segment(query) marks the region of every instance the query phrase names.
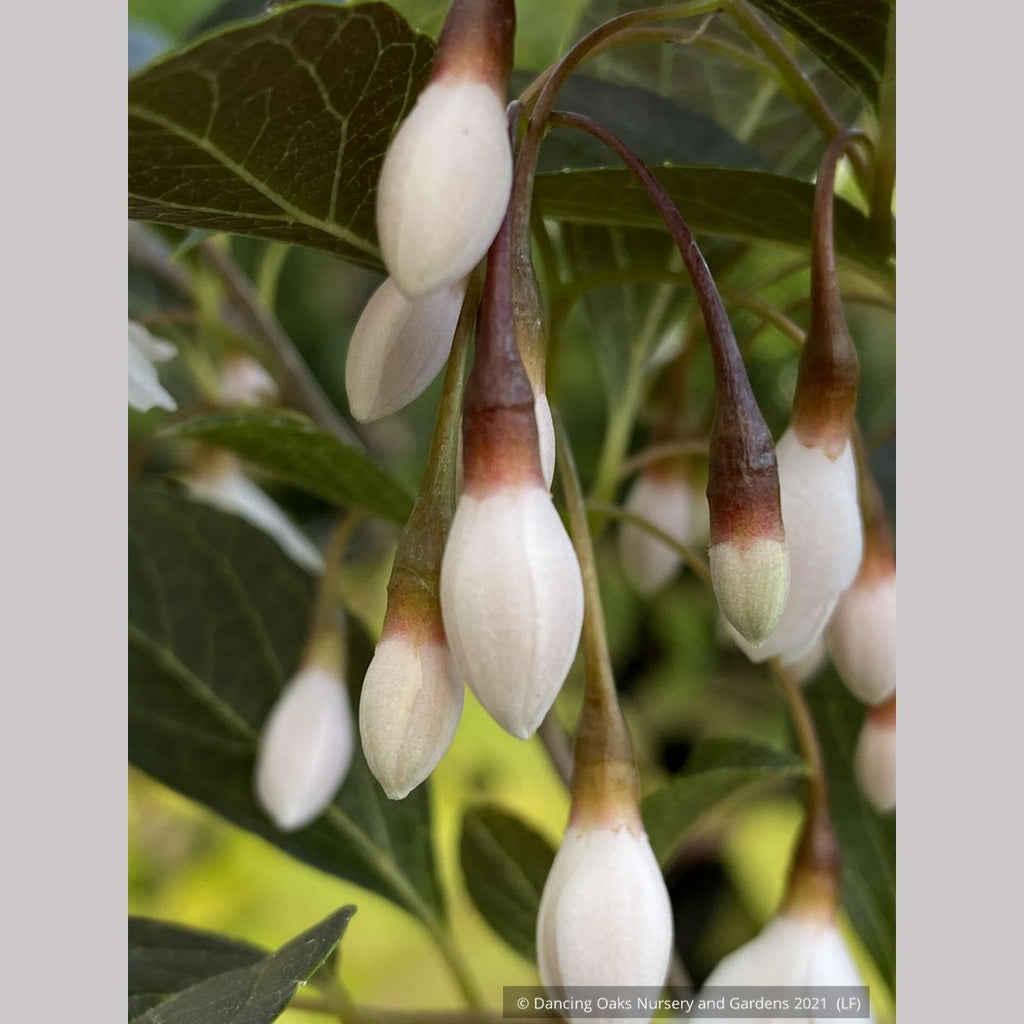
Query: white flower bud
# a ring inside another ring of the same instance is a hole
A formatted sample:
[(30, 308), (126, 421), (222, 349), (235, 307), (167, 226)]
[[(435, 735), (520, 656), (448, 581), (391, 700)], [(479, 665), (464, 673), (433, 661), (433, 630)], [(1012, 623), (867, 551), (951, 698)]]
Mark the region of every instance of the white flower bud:
[(319, 551), (266, 493), (248, 478), (233, 457), (223, 456), (186, 479), (185, 483), (193, 497), (222, 510), (236, 515), (270, 535), (294, 561), (312, 573), (321, 573), (324, 562)]
[(399, 410), (420, 395), (437, 375), (448, 357), (466, 290), (465, 279), (414, 300), (407, 299), (389, 276), (377, 289), (362, 312), (351, 339), (346, 362), (346, 392), (353, 417), (360, 422), (375, 420)]
[[(586, 829), (570, 826), (557, 853), (543, 891), (537, 919), (538, 964), (542, 983), (549, 988), (568, 986), (646, 986), (659, 988), (665, 983), (673, 942), (673, 922), (671, 905), (665, 882), (646, 835), (623, 825), (616, 829), (596, 827)], [(636, 1018), (615, 1018), (647, 1024), (650, 1014)], [(589, 1016), (567, 1020), (603, 1021), (612, 1019)]]
[(823, 632), (841, 593), (848, 587), (857, 574), (863, 551), (863, 534), (858, 503), (856, 469), (851, 445), (848, 440), (834, 461), (821, 448), (805, 446), (790, 427), (776, 445), (782, 514), (789, 556), (790, 578), (788, 603), (776, 627), (763, 645), (758, 648), (739, 637), (738, 644), (751, 660), (760, 662), (777, 656), (789, 661), (799, 659)]
[(840, 598), (828, 627), (828, 646), (838, 673), (852, 693), (862, 702), (873, 705), (885, 701), (896, 688), (896, 577), (895, 572), (881, 576), (860, 576)]
[(553, 420), (549, 402), (545, 393), (541, 392), (535, 399), (534, 409), (537, 425), (541, 470), (546, 485), (550, 491), (553, 480), (555, 465), (556, 444)]
[(353, 752), (353, 729), (347, 691), (342, 678), (322, 665), (310, 664), (302, 669), (286, 686), (274, 706), (262, 732), (255, 773), (255, 791), (260, 803), (281, 830), (294, 831), (307, 825), (322, 814), (347, 775)]
[(484, 707), (506, 731), (524, 739), (532, 735), (556, 698), (574, 659), (582, 627), (583, 609), (582, 579), (575, 551), (546, 489), (539, 485), (499, 487), (475, 496), (465, 492), (459, 499), (443, 558), (440, 590), (444, 624), (456, 667)]
[[(864, 985), (842, 937), (832, 921), (801, 917), (783, 913), (777, 916), (753, 939), (723, 959), (706, 979), (705, 987), (824, 987), (829, 986), (858, 987)], [(825, 1018), (810, 1014), (785, 1018), (795, 1024), (815, 1024)], [(729, 1018), (735, 1023), (754, 1024), (755, 1019), (764, 1024), (765, 1018), (741, 1017)], [(710, 1022), (711, 1018), (694, 1017), (691, 1024)], [(849, 1020), (871, 1021), (872, 1017), (866, 1014)]]
[(896, 731), (895, 714), (878, 714), (868, 711), (856, 746), (854, 764), (855, 774), (862, 792), (873, 806), (882, 813), (894, 810), (896, 803)]
[[(626, 510), (648, 521), (681, 544), (690, 544), (693, 527), (694, 494), (686, 479), (678, 473), (646, 472), (637, 476), (628, 494), (625, 505)], [(619, 529), (619, 554), (626, 577), (637, 591), (644, 595), (654, 594), (671, 580), (682, 564), (681, 556), (644, 528), (625, 521)]]
[(177, 408), (175, 400), (160, 384), (154, 363), (168, 361), (176, 355), (176, 347), (169, 342), (153, 337), (145, 327), (129, 319), (128, 326), (128, 404), (137, 410), (144, 412), (156, 407), (172, 411)]
[(278, 389), (274, 380), (263, 366), (255, 359), (247, 355), (234, 355), (226, 361), (221, 378), (219, 396), (221, 403), (228, 406), (244, 406), (275, 402), (278, 398)]
[(737, 641), (744, 650), (759, 648), (777, 626), (784, 612), (790, 591), (790, 557), (786, 542), (769, 538), (759, 538), (740, 541), (730, 540), (712, 545), (709, 552), (709, 567), (715, 594), (723, 614), (736, 631)]
[(465, 687), (457, 677), (448, 647), (444, 640), (419, 636), (413, 631), (396, 630), (390, 635), (385, 634), (378, 645), (365, 677), (360, 699), (359, 723), (362, 746), (368, 765), (390, 799), (401, 799), (429, 776), (452, 741), (462, 713)]
[(781, 663), (783, 668), (789, 675), (791, 679), (799, 685), (804, 685), (812, 680), (823, 668), (827, 657), (827, 649), (824, 636), (819, 636), (811, 645), (803, 655), (791, 661), (783, 659)]
[(398, 288), (412, 299), (425, 295), (464, 279), (486, 253), (502, 222), (509, 200), (512, 177), (512, 157), (504, 102), (492, 85), (469, 78), (451, 76), (428, 83), (389, 146), (379, 180), (377, 199), (377, 224), (383, 259)]

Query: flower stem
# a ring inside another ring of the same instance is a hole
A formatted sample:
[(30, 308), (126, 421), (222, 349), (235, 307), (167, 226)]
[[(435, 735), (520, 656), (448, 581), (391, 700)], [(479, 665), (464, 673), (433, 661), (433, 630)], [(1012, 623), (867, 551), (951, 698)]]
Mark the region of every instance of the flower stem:
[(785, 907), (794, 912), (830, 918), (835, 914), (839, 896), (839, 852), (837, 839), (832, 824), (824, 759), (814, 723), (800, 687), (775, 658), (770, 667), (784, 694), (796, 735), (798, 749), (811, 769), (807, 778), (805, 824), (795, 853), (785, 900)]
[(586, 506), (588, 511), (598, 513), (609, 518), (632, 524), (646, 531), (677, 553), (703, 582), (710, 584), (711, 580), (709, 568), (704, 558), (692, 547), (682, 544), (646, 518), (633, 513), (626, 509), (606, 503), (590, 501)]
[(581, 63), (623, 30), (652, 21), (678, 19), (710, 13), (720, 8), (721, 0), (691, 0), (691, 2), (630, 12), (603, 23), (581, 39), (521, 95), (520, 100), (532, 112), (516, 161), (510, 205), (514, 213), (512, 236), (517, 243), (527, 237), (530, 223), (532, 193), (540, 147), (557, 94), (571, 72)]
[(283, 396), (346, 444), (362, 450), (365, 446), (349, 425), (338, 412), (305, 363), (297, 349), (274, 315), (263, 303), (257, 290), (228, 252), (211, 240), (199, 245), (199, 252), (205, 261), (216, 273), (252, 333), (263, 342), (272, 370), (282, 389)]
[(587, 510), (568, 438), (556, 410), (553, 414), (557, 448), (557, 462), (568, 513), (570, 532), (580, 566), (584, 593), (583, 649), (585, 670), (584, 701), (575, 743), (572, 785), (572, 820), (577, 824), (601, 822), (622, 824), (624, 817), (631, 826), (643, 828), (639, 813), (639, 789), (631, 739), (619, 705), (610, 658), (595, 555), (587, 519)]
[[(793, 98), (805, 110), (828, 139), (841, 132), (843, 126), (829, 108), (809, 78), (772, 29), (746, 0), (725, 0), (728, 12), (747, 34), (765, 53), (779, 71)], [(870, 193), (871, 171), (867, 162), (860, 153), (852, 153), (851, 160), (859, 186), (864, 196)]]
[(885, 67), (879, 95), (879, 129), (875, 155), (875, 171), (870, 200), (870, 219), (876, 240), (881, 244), (891, 244), (892, 200), (896, 176), (895, 139), (896, 134), (895, 35), (896, 21), (894, 7), (890, 12), (887, 38)]

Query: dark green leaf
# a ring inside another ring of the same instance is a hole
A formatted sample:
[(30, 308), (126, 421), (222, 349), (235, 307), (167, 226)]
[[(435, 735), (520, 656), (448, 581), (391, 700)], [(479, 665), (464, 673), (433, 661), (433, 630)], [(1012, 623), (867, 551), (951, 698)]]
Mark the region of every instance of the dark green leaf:
[(254, 963), (209, 977), (153, 1007), (136, 1019), (139, 1024), (270, 1024), (283, 1012), (299, 985), (310, 978), (335, 948), (356, 908), (350, 905), (337, 911), (322, 922), (293, 939), (276, 952), (265, 956)]
[[(778, 243), (806, 252), (809, 245), (814, 186), (804, 181), (759, 171), (700, 167), (667, 167), (654, 169), (657, 178), (667, 190), (693, 232)], [(615, 224), (639, 227), (661, 226), (663, 222), (644, 191), (626, 169), (610, 168), (538, 175), (536, 192), (545, 216), (575, 223)], [(874, 276), (890, 277), (889, 252), (881, 252), (873, 242), (867, 219), (848, 203), (838, 198), (835, 205), (835, 238), (837, 255), (853, 262)]]
[(461, 866), (468, 890), (477, 908), (498, 935), (529, 961), (536, 961), (535, 932), (540, 898), (556, 852), (544, 838), (518, 818), (493, 805), (482, 805), (469, 809), (464, 817), (460, 846)]
[(319, 429), (303, 416), (294, 413), (253, 409), (244, 411), (205, 415), (167, 429), (165, 435), (183, 437), (228, 449), (279, 479), (339, 505), (362, 510), (398, 523), (405, 523), (414, 500), (404, 488), (388, 476), (362, 453), (345, 445), (333, 435)]
[(853, 757), (865, 710), (848, 691), (831, 667), (807, 691), (807, 700), (813, 715), (825, 757), (832, 814), (839, 841), (842, 863), (842, 901), (851, 921), (890, 987), (895, 992), (896, 887), (895, 870), (895, 815), (878, 815), (861, 794), (853, 772)]
[(877, 106), (879, 87), (884, 71), (887, 29), (892, 7), (892, 0), (858, 0), (852, 3), (847, 0), (750, 0), (799, 38), (828, 65)]
[(172, 995), (216, 975), (255, 964), (266, 956), (266, 950), (227, 937), (171, 923), (138, 917), (130, 917), (128, 924), (128, 1015), (130, 1021)]
[[(240, 519), (192, 501), (171, 488), (138, 483), (129, 492), (129, 757), (136, 766), (171, 788), (206, 805), (230, 821), (261, 836), (298, 859), (384, 895), (431, 923), (444, 913), (433, 861), (427, 786), (419, 787), (403, 801), (388, 801), (357, 750), (346, 784), (321, 818), (300, 831), (282, 834), (264, 814), (252, 795), (252, 776), (259, 732), (280, 691), (299, 666), (312, 609), (313, 581), (265, 534)], [(354, 622), (349, 625), (349, 685), (362, 680), (373, 646)]]
[(643, 803), (643, 817), (653, 850), (661, 863), (666, 864), (692, 829), (706, 814), (755, 785), (789, 780), (806, 773), (806, 764), (793, 754), (745, 738), (707, 739), (696, 748), (684, 770), (669, 783), (647, 796)]
[[(559, 108), (590, 116), (614, 131), (648, 164), (719, 166), (770, 169), (767, 161), (757, 150), (737, 139), (731, 132), (710, 117), (692, 111), (650, 90), (577, 74), (570, 77), (560, 89), (557, 104)], [(600, 142), (581, 132), (553, 132), (545, 139), (538, 165), (541, 172), (573, 168), (595, 168), (615, 165), (616, 159)], [(512, 92), (521, 92), (530, 82), (533, 75), (517, 72), (512, 75)]]
[(322, 248), (356, 263), (380, 269), (374, 222), (374, 199), (379, 170), (393, 130), (407, 113), (426, 78), (434, 46), (428, 38), (417, 34), (385, 3), (352, 6), (305, 4), (288, 8), (254, 23), (231, 27), (145, 69), (129, 83), (129, 215), (136, 219), (246, 234)]

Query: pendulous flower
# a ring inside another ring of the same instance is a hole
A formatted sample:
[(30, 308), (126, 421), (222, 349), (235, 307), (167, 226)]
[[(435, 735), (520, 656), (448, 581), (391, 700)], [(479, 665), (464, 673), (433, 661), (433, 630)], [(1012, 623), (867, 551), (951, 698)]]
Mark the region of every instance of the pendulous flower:
[(509, 733), (524, 739), (532, 735), (555, 700), (574, 659), (584, 618), (582, 578), (575, 552), (543, 479), (534, 395), (513, 335), (509, 272), (509, 222), (507, 218), (489, 253), (486, 285), (480, 312), (473, 369), (467, 384), (463, 415), (463, 486), (445, 547), (440, 574), (440, 594), (444, 625), (457, 670), (491, 716)]
[(287, 684), (275, 704), (262, 730), (255, 774), (255, 791), (260, 804), (281, 830), (289, 832), (305, 827), (321, 815), (346, 777), (352, 759), (354, 743), (352, 718), (346, 684), (337, 666), (310, 659)]
[(353, 417), (360, 422), (372, 421), (397, 411), (419, 396), (436, 377), (448, 357), (466, 291), (465, 279), (413, 300), (407, 299), (389, 276), (378, 288), (365, 307), (354, 330), (348, 350), (346, 366), (346, 392)]
[[(687, 478), (680, 472), (672, 468), (654, 466), (637, 476), (624, 503), (627, 511), (646, 520), (682, 545), (692, 544), (699, 524), (694, 510), (698, 502), (703, 502), (703, 496), (695, 493)], [(681, 567), (682, 560), (678, 552), (640, 526), (625, 521), (619, 531), (619, 555), (626, 577), (638, 592), (644, 595), (654, 594), (668, 583)]]
[(362, 746), (369, 767), (390, 799), (402, 799), (429, 776), (452, 741), (463, 710), (464, 685), (457, 676), (434, 596), (428, 605), (417, 607), (413, 601), (403, 599), (392, 589), (382, 635), (364, 679), (359, 706), (359, 724)]
[[(644, 831), (622, 823), (618, 828), (595, 826), (568, 828), (546, 881), (538, 913), (537, 932), (538, 962), (541, 980), (548, 989), (565, 986), (648, 986), (659, 989), (665, 982), (673, 943), (673, 924), (671, 906), (661, 871)], [(569, 1020), (602, 1021), (606, 1018), (590, 1016), (577, 1018), (569, 1016)], [(647, 1016), (625, 1019), (644, 1024), (651, 1019)]]
[(280, 506), (245, 474), (238, 460), (230, 453), (209, 451), (198, 457), (195, 470), (186, 477), (184, 482), (193, 498), (240, 517), (272, 537), (294, 561), (312, 573), (319, 573), (323, 567), (323, 559), (319, 550), (291, 520)]
[(855, 774), (862, 792), (877, 810), (884, 813), (895, 809), (896, 801), (896, 697), (894, 691), (892, 696), (882, 704), (869, 709), (859, 736), (854, 759)]
[(464, 279), (485, 254), (500, 226), (509, 201), (512, 177), (512, 155), (505, 108), (515, 29), (514, 0), (454, 0), (439, 38), (430, 80), (391, 142), (379, 178), (376, 209), (378, 234), (384, 261), (398, 288), (409, 298), (419, 298)]
[[(783, 912), (773, 918), (756, 937), (723, 959), (707, 978), (703, 989), (778, 986), (805, 988), (833, 986), (860, 987), (863, 983), (846, 945), (833, 920), (826, 918)], [(763, 1014), (728, 1018), (736, 1024), (748, 1024), (789, 1021), (805, 1024), (814, 1024), (823, 1018), (810, 1012), (803, 1016), (767, 1017)], [(694, 1017), (693, 1024), (703, 1024), (713, 1018)], [(870, 1021), (871, 1017), (866, 1014), (860, 1017), (846, 1017), (850, 1020)]]

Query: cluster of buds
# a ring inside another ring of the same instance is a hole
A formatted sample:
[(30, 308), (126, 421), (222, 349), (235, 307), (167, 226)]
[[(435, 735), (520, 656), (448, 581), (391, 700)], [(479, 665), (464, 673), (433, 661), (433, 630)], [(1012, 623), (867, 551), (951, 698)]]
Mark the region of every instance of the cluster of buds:
[(457, 343), (453, 347), (427, 469), (412, 513), (399, 541), (388, 591), (388, 602), (381, 637), (365, 677), (360, 698), (360, 733), (367, 764), (390, 799), (402, 799), (431, 773), (450, 744), (461, 717), (465, 688), (454, 667), (440, 608), (440, 565), (455, 504), (459, 425), (471, 309), (457, 327)]
[(891, 532), (883, 497), (869, 470), (862, 443), (857, 444), (861, 506), (864, 525), (864, 555), (856, 579), (840, 598), (827, 630), (828, 648), (837, 672), (853, 694), (869, 707), (856, 750), (855, 771), (864, 795), (881, 813), (893, 810), (896, 802), (895, 755), (896, 714), (896, 565)]

